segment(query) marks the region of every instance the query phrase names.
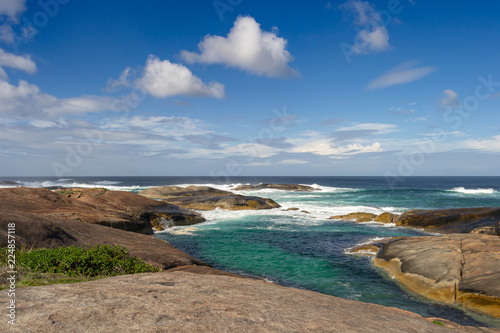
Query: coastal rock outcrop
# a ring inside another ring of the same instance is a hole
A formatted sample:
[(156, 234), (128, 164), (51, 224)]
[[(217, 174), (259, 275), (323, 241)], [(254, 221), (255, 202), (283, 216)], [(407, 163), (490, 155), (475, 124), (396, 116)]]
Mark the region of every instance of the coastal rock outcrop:
[(290, 184), (260, 184), (256, 185), (239, 185), (232, 190), (239, 191), (253, 190), (270, 189), (300, 192), (308, 192), (317, 191), (317, 189), (311, 186), (306, 185)]
[(460, 304), (466, 307), (495, 317), (500, 318), (500, 237), (491, 235), (467, 234), (448, 234), (450, 235), (391, 239), (383, 243), (374, 260), (375, 265), (386, 270), (389, 276), (395, 279), (411, 291), (437, 301), (449, 304)]
[[(21, 288), (16, 293), (16, 309), (18, 313), (15, 327), (3, 320), (0, 325), (1, 331), (18, 332), (230, 332), (368, 332), (451, 332), (449, 327), (454, 328), (453, 332), (496, 332), (492, 329), (460, 326), (438, 318), (441, 326), (432, 322), (436, 318), (427, 319), (407, 311), (325, 295), (310, 291), (283, 287), (263, 281), (222, 276), (193, 274), (169, 271), (162, 273), (127, 275), (80, 283)], [(8, 290), (2, 290), (0, 296), (6, 299)]]
[(412, 227), (427, 228), (437, 232), (450, 233), (468, 233), (487, 234), (500, 236), (500, 207), (482, 207), (480, 208), (439, 209), (433, 210), (414, 210), (408, 211), (399, 216), (395, 221), (396, 225)]
[(138, 193), (148, 198), (158, 199), (168, 203), (188, 209), (205, 210), (212, 210), (218, 208), (229, 210), (254, 210), (278, 208), (281, 206), (271, 199), (251, 196), (246, 196), (238, 195), (228, 191), (220, 190), (206, 186), (196, 186), (192, 185), (187, 187), (171, 186), (166, 186), (151, 188)]
[(147, 234), (153, 234), (151, 221), (163, 217), (168, 218), (175, 223), (184, 225), (198, 223), (205, 220), (197, 213), (192, 212), (129, 192), (115, 191), (109, 191), (105, 189), (62, 189), (54, 191), (40, 188), (32, 188), (18, 187), (12, 188), (0, 189), (0, 211), (13, 211), (17, 213), (26, 212), (49, 218), (53, 217), (103, 225), (124, 230)]
[(369, 222), (374, 220), (377, 216), (376, 214), (361, 212), (354, 212), (356, 213), (351, 213), (344, 215), (339, 215), (330, 217), (330, 219), (337, 219), (347, 221), (354, 221), (358, 223), (363, 222)]

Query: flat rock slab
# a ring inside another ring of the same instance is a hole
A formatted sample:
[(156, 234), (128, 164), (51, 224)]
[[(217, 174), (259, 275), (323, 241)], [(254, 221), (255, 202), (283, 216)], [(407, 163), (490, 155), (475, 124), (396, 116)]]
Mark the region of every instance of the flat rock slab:
[[(398, 309), (337, 298), (309, 291), (283, 287), (262, 281), (225, 276), (199, 275), (182, 272), (126, 275), (89, 282), (18, 289), (16, 296), (16, 326), (9, 326), (6, 319), (0, 321), (0, 331), (9, 332), (226, 332), (407, 332), (450, 332), (449, 328), (432, 323), (432, 319), (425, 319), (416, 314)], [(453, 332), (499, 332), (493, 329), (458, 326), (443, 320), (438, 320), (455, 328)], [(3, 305), (7, 297), (7, 290), (0, 291), (0, 298)]]
[(139, 192), (139, 194), (148, 198), (156, 199), (188, 209), (203, 210), (212, 210), (218, 208), (229, 210), (256, 210), (277, 208), (282, 207), (271, 199), (252, 196), (244, 196), (206, 186), (196, 186), (192, 185), (187, 187), (171, 186), (164, 186), (147, 189)]
[(385, 242), (374, 260), (375, 265), (384, 268), (390, 276), (396, 279), (411, 291), (431, 299), (450, 304), (459, 303), (469, 308), (495, 317), (500, 318), (500, 238), (497, 236), (477, 234), (450, 234), (448, 235), (393, 239)]

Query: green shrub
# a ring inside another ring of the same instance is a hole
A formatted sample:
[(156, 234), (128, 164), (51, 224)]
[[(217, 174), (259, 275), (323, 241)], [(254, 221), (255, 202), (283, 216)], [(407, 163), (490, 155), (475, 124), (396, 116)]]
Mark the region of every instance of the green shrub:
[(98, 245), (88, 249), (79, 248), (71, 246), (71, 247), (47, 249), (37, 249), (29, 251), (19, 251), (16, 257), (17, 265), (32, 269), (39, 272), (48, 273), (61, 273), (71, 276), (83, 275), (88, 277), (103, 276), (113, 276), (118, 275), (151, 272), (156, 272), (160, 270), (152, 265), (146, 263), (139, 258), (131, 257), (125, 247), (117, 245), (112, 246), (108, 245)]

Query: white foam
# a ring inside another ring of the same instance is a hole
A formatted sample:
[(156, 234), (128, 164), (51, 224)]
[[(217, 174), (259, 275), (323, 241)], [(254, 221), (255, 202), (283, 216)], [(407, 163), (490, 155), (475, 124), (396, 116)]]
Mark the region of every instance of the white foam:
[(467, 189), (463, 187), (456, 187), (447, 191), (453, 192), (476, 195), (481, 194), (493, 194), (497, 192), (492, 188), (483, 188), (471, 189)]
[(121, 182), (112, 181), (108, 180), (93, 182), (84, 183), (76, 182), (75, 181), (71, 182), (72, 179), (61, 179), (57, 181), (35, 181), (31, 182), (27, 181), (17, 181), (18, 184), (14, 185), (4, 185), (0, 186), (0, 188), (10, 188), (22, 186), (36, 188), (54, 187), (77, 188), (93, 188), (97, 187), (115, 191), (136, 191), (146, 189), (149, 187), (140, 186), (136, 185), (128, 186), (118, 186)]

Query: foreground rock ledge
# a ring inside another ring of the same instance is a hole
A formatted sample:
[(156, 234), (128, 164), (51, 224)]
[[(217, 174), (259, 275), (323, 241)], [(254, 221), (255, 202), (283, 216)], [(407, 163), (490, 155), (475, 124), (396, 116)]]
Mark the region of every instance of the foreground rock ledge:
[[(17, 315), (16, 326), (8, 326), (6, 319), (1, 321), (0, 330), (14, 332), (271, 332), (450, 332), (449, 328), (440, 326), (416, 314), (403, 310), (338, 298), (309, 291), (283, 287), (261, 281), (223, 276), (199, 275), (182, 272), (129, 275), (82, 283), (26, 288), (19, 289), (16, 295)], [(439, 319), (443, 324), (453, 326), (456, 332), (499, 332), (489, 328), (464, 327)], [(7, 298), (7, 290), (0, 292), (2, 301)]]
[(410, 290), (431, 299), (450, 304), (461, 304), (467, 308), (495, 317), (500, 318), (500, 238), (492, 235), (464, 234), (450, 234), (450, 235), (392, 239), (383, 243), (373, 263), (386, 270), (391, 278), (394, 278)]

